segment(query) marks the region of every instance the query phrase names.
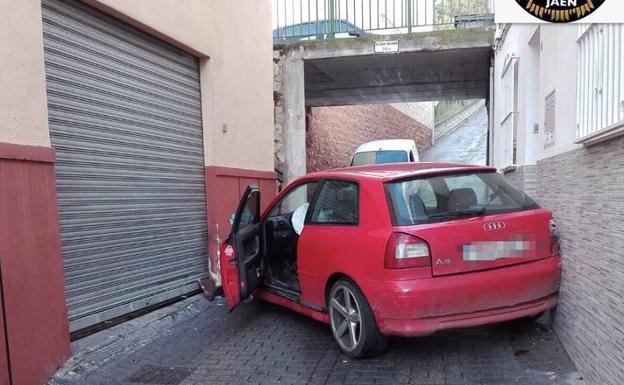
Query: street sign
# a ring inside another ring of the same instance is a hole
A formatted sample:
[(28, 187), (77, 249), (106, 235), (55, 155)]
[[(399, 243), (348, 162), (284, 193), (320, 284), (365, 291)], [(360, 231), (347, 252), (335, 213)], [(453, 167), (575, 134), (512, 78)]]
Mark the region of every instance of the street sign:
[(374, 52), (377, 53), (395, 53), (399, 52), (399, 41), (397, 40), (385, 40), (383, 41), (376, 41), (374, 45)]

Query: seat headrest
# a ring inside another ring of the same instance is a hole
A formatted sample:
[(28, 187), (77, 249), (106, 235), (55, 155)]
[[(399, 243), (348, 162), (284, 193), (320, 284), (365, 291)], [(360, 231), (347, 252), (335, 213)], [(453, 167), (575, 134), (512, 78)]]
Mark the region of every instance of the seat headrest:
[(477, 198), (476, 194), (474, 190), (470, 188), (461, 188), (452, 190), (449, 193), (447, 204), (447, 211), (451, 212), (454, 211), (468, 210), (473, 206), (477, 204)]

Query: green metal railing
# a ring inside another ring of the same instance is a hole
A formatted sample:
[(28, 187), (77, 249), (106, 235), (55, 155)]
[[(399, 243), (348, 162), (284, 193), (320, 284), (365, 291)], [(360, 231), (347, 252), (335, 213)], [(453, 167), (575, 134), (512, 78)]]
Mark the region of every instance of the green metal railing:
[[(493, 23), (493, 8), (494, 0), (273, 0), (273, 43), (294, 39), (313, 38), (323, 39), (353, 35), (359, 36), (371, 33), (391, 34), (398, 33), (406, 33), (458, 27), (457, 17), (470, 16), (469, 23), (482, 22)], [(467, 27), (466, 19), (461, 22), (461, 27)]]

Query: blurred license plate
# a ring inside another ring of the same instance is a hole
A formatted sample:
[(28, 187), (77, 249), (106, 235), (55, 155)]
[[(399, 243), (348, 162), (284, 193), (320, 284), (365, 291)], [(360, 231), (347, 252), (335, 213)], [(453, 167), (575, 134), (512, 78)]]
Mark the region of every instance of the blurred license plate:
[(478, 242), (473, 242), (469, 244), (463, 245), (463, 261), (490, 261), (508, 258), (519, 258), (527, 256), (529, 251), (531, 250), (531, 242), (518, 240), (519, 241), (500, 241)]

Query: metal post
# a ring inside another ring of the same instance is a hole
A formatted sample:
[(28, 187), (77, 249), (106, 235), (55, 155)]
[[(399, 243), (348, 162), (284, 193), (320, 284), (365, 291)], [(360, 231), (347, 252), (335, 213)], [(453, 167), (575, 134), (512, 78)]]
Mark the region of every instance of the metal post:
[(328, 0), (328, 9), (329, 7), (328, 23), (329, 29), (328, 38), (333, 39), (335, 36), (335, 16), (336, 18), (335, 11), (335, 0)]
[(407, 4), (407, 21), (408, 33), (411, 33), (412, 31), (412, 0), (406, 0)]

